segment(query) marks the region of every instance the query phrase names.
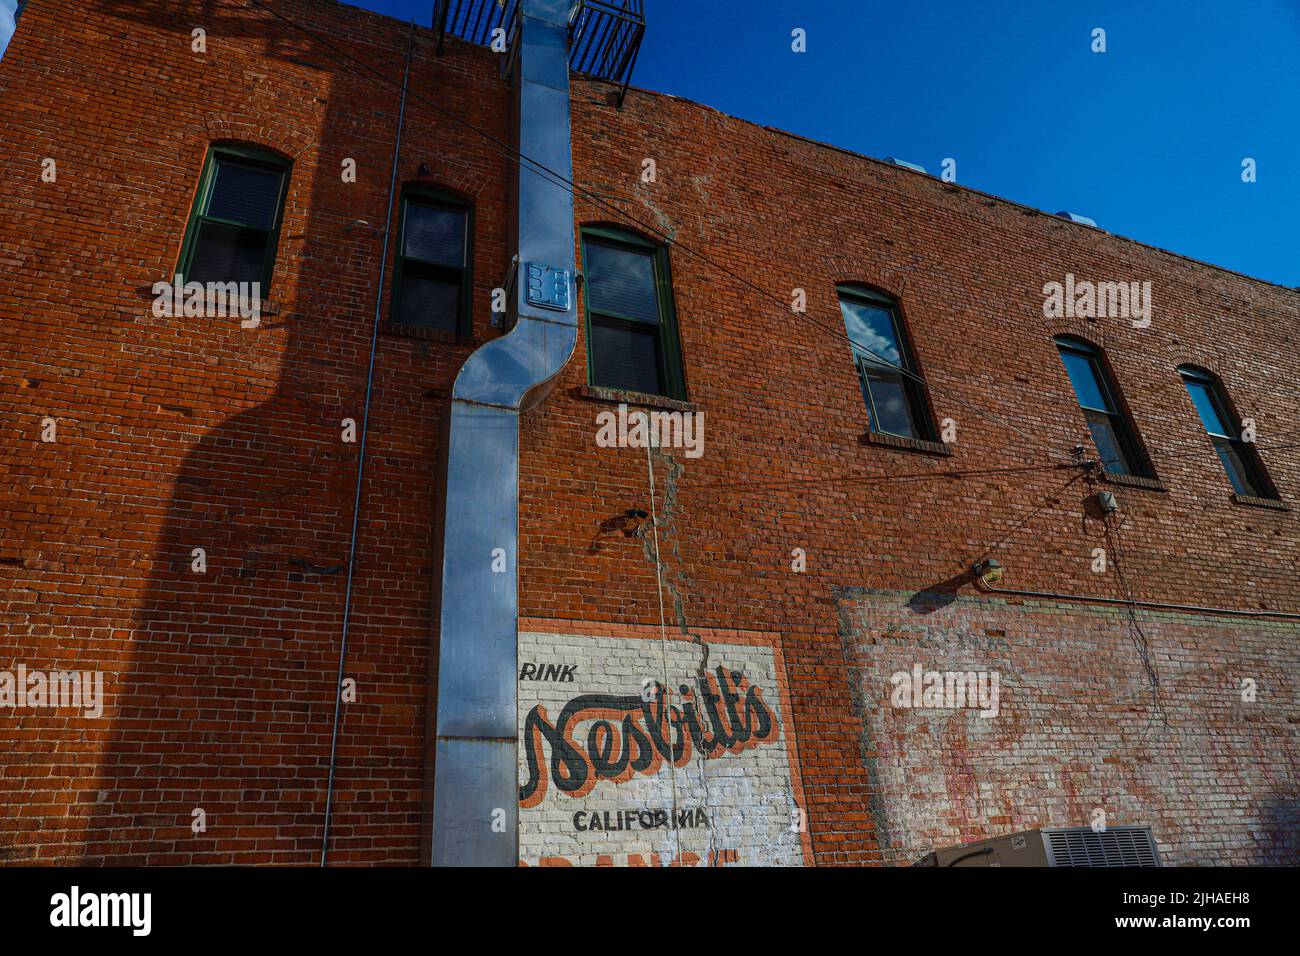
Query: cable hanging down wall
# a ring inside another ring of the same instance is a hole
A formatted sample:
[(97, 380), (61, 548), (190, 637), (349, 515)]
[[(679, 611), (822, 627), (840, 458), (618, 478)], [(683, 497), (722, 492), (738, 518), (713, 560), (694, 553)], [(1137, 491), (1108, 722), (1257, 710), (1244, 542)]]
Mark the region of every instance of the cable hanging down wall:
[[(521, 170), (526, 169), (542, 179), (565, 188), (574, 196), (580, 195), (594, 206), (606, 210), (621, 221), (633, 225), (706, 264), (712, 269), (778, 304), (784, 317), (793, 314), (838, 339), (846, 341), (873, 355), (879, 354), (837, 329), (814, 317), (791, 311), (785, 300), (682, 242), (674, 240), (661, 230), (627, 213), (569, 179), (538, 163), (416, 92), (409, 94), (442, 115), (499, 146), (499, 152), (515, 159)], [(1202, 612), (1293, 619), (1300, 617), (1288, 612), (1244, 611), (1222, 608), (1154, 604), (1127, 599), (1109, 599), (1041, 592), (1042, 596), (1056, 597), (1064, 599)], [(954, 402), (971, 409), (977, 414), (1046, 448), (1055, 459), (1068, 458), (1045, 441), (975, 405), (953, 398)], [(377, 76), (379, 82), (391, 85), (391, 80), (304, 28), (282, 16), (259, 0), (250, 0), (253, 4), (264, 9), (333, 49), (346, 59), (358, 64)], [(937, 394), (942, 394), (924, 378), (880, 357), (885, 364)], [(1034, 596), (1035, 592), (1013, 592), (1009, 589), (986, 587), (990, 592)], [(1067, 461), (1062, 467), (1081, 467), (1082, 463)], [(1163, 454), (1152, 457), (1182, 457), (1182, 454)], [(1201, 454), (1203, 450), (1198, 448), (1186, 454)], [(403, 82), (404, 98), (407, 90)], [(1290, 447), (1284, 444), (1275, 447)]]
[(412, 20), (401, 88), (402, 94), (394, 143), (374, 315), (372, 324), (362, 422), (359, 439), (357, 469), (344, 601), (343, 619), (339, 653), (322, 837), (320, 867), (327, 864), (339, 736), (341, 731), (343, 686), (348, 646), (353, 587), (362, 501), (368, 430), (371, 410), (379, 326), (382, 312), (392, 215), (405, 117), (410, 68), (414, 47), (415, 25)]

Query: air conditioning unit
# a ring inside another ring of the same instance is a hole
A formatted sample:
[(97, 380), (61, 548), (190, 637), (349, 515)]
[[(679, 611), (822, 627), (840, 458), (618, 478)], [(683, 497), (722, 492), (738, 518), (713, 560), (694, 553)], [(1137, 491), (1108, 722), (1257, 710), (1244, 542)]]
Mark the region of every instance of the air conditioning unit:
[(1151, 828), (1139, 826), (1109, 826), (1099, 832), (1089, 827), (1049, 828), (1027, 831), (933, 852), (916, 865), (946, 867), (1157, 867), (1162, 865)]

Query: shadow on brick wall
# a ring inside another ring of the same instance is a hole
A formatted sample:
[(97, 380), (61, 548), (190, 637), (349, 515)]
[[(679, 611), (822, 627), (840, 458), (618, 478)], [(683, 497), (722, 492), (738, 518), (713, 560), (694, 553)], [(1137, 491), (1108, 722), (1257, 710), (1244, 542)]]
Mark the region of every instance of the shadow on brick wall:
[[(177, 367), (172, 421), (198, 441), (159, 440), (175, 454), (160, 453), (159, 474), (171, 492), (146, 589), (134, 615), (128, 660), (109, 691), (111, 722), (84, 845), (83, 862), (108, 864), (315, 863), (320, 854), (358, 446), (342, 441), (343, 418), (361, 423), (398, 92), (343, 78), (334, 54), (246, 4), (205, 0), (168, 15), (143, 0), (101, 5), (125, 31), (165, 32), (184, 51), (193, 26), (205, 29), (211, 65), (197, 81), (209, 98), (195, 109), (204, 122), (219, 112), (232, 126), (303, 129), (313, 141), (295, 160), (269, 299), (281, 307), (256, 330), (198, 330), (191, 359)], [(430, 458), (438, 421), (431, 408), (424, 448), (385, 450), (383, 439), (371, 438), (366, 523), (354, 597), (353, 640), (358, 643), (348, 669), (363, 685), (340, 738), (334, 841), (341, 859), (413, 862), (418, 841), (419, 764), (428, 619), (428, 569), (384, 534), (392, 509), (374, 498), (385, 489), (411, 497), (405, 515), (428, 510), (433, 476), (417, 464)], [(189, 167), (176, 174), (192, 191), (208, 144), (203, 123), (183, 125)], [(157, 263), (165, 276), (173, 263), (190, 204), (187, 193)], [(398, 48), (386, 63), (399, 81), (408, 30), (394, 21), (388, 34)], [(353, 156), (364, 172), (349, 192), (341, 188), (337, 156)], [(274, 4), (295, 17), (332, 6), (289, 1)], [(455, 369), (439, 357), (434, 378), (448, 385)], [(363, 822), (387, 836), (361, 838)], [(195, 571), (196, 548), (203, 549), (207, 569)], [(374, 554), (387, 546), (398, 554), (391, 563)], [(221, 420), (222, 403), (244, 409)], [(344, 230), (357, 217), (375, 228)], [(289, 146), (250, 138), (257, 144), (289, 152)], [(367, 45), (357, 54), (372, 60), (379, 52)], [(427, 561), (428, 538), (414, 543)]]

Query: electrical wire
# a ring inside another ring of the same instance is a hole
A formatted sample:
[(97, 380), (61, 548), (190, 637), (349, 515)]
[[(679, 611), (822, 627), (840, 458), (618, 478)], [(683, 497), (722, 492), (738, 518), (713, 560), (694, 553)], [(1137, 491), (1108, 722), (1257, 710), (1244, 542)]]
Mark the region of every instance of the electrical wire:
[[(1123, 525), (1127, 520), (1127, 515), (1123, 516), (1116, 527), (1112, 527), (1109, 515), (1103, 518), (1103, 529), (1107, 542), (1111, 549), (1111, 566), (1115, 568), (1119, 584), (1127, 602), (1128, 614), (1133, 633), (1133, 640), (1151, 688), (1153, 715), (1169, 728), (1169, 722), (1160, 697), (1160, 678), (1151, 657), (1150, 642), (1137, 617), (1136, 610), (1138, 603), (1124, 570), (1126, 559), (1119, 534)], [(1147, 733), (1152, 729), (1149, 723)]]
[[(1171, 454), (1167, 450), (1183, 448), (1183, 444), (1178, 444), (1167, 446), (1166, 450), (1149, 456), (1152, 460), (1160, 461), (1178, 459), (1204, 454), (1207, 449), (1213, 451), (1213, 444), (1208, 441), (1208, 437), (1202, 437), (1194, 442), (1202, 447), (1184, 450)], [(1274, 451), (1290, 449), (1300, 447), (1300, 442), (1289, 442), (1278, 444), (1262, 445), (1251, 443), (1246, 443), (1258, 451)], [(1194, 443), (1188, 441), (1187, 446)]]
[[(804, 313), (791, 311), (784, 299), (705, 255), (656, 226), (607, 203), (602, 196), (527, 156), (508, 143), (416, 91), (411, 91), (411, 96), (443, 116), (485, 139), (501, 152), (543, 178), (598, 207), (677, 248), (780, 305), (784, 314), (797, 316), (836, 338), (840, 338), (935, 394), (944, 395), (951, 401), (1044, 447), (1056, 458), (1069, 458), (1046, 441), (971, 403), (935, 387), (926, 378), (889, 359), (845, 333)], [(397, 84), (386, 75), (312, 30), (259, 0), (250, 2), (338, 55), (364, 69), (376, 80), (393, 87)], [(1288, 445), (1258, 446), (1262, 449), (1283, 449), (1300, 446), (1300, 442)], [(1183, 454), (1156, 453), (1150, 458), (1181, 458)], [(1201, 454), (1199, 449), (1186, 454)]]
[[(662, 573), (662, 561), (660, 555), (658, 520), (654, 472), (651, 448), (648, 443), (646, 447), (648, 481), (651, 509), (651, 524), (653, 532), (653, 541), (660, 626), (661, 667), (663, 680), (660, 703), (661, 713), (667, 715), (671, 690), (668, 677), (668, 657)], [(669, 718), (669, 749), (668, 760), (671, 788), (673, 832), (678, 842), (675, 849), (680, 857), (680, 835), (678, 831), (678, 802), (676, 762), (672, 749), (671, 722)], [(684, 723), (680, 732), (685, 736), (686, 731)]]
[(971, 566), (977, 561), (1000, 549), (1012, 536), (1037, 515), (1050, 505), (1054, 505), (1062, 494), (1075, 483), (1085, 477), (1086, 472), (1080, 472), (1071, 477), (1062, 485), (1051, 492), (1030, 512), (1017, 522), (995, 543), (991, 545), (986, 545), (975, 559), (964, 562), (967, 567)]
[(406, 108), (406, 96), (414, 44), (415, 24), (412, 20), (408, 43), (398, 121), (393, 149), (388, 206), (381, 257), (374, 318), (372, 325), (367, 378), (359, 445), (357, 470), (344, 602), (342, 633), (339, 653), (323, 824), (320, 866), (326, 867), (332, 816), (332, 804), (337, 763), (338, 743), (341, 729), (343, 685), (348, 645), (354, 574), (357, 554), (369, 422), (371, 409), (379, 324), (382, 312), (384, 281), (393, 205), (392, 200), (396, 183)]
[(873, 473), (852, 473), (773, 482), (707, 482), (697, 484), (693, 487), (711, 490), (741, 491), (756, 490), (774, 490), (832, 484), (847, 483), (921, 481), (1012, 474), (1051, 472), (1075, 468), (1075, 464), (1063, 464), (980, 469), (949, 469), (901, 474)]
[[(1083, 463), (1073, 460), (1044, 440), (974, 404), (934, 387), (926, 378), (891, 360), (836, 328), (808, 314), (793, 310), (783, 298), (656, 227), (611, 204), (599, 195), (527, 156), (510, 145), (417, 92), (410, 92), (412, 96), (441, 115), (482, 137), (526, 169), (582, 199), (678, 249), (761, 296), (778, 304), (785, 316), (793, 315), (876, 359), (880, 363), (923, 387), (932, 394), (943, 395), (956, 404), (1046, 448), (1051, 456), (1067, 460), (1061, 467), (1086, 467)], [(1159, 680), (1150, 661), (1149, 649), (1135, 613), (1137, 603), (1123, 570), (1122, 544), (1114, 528), (1116, 568), (1137, 636), (1136, 640), (1155, 695), (1156, 712), (1165, 720), (1159, 705)], [(253, 4), (307, 35), (343, 58), (363, 68), (382, 83), (396, 85), (383, 73), (259, 0), (249, 0)], [(1009, 530), (994, 548), (999, 547), (1068, 487), (1083, 477), (1086, 472), (1079, 472)], [(847, 481), (927, 479), (937, 477), (978, 474), (982, 472), (937, 472), (923, 476), (842, 476), (830, 479)], [(1149, 457), (1164, 460), (1203, 454), (1204, 447), (1184, 452), (1171, 452), (1167, 449)], [(1280, 449), (1300, 446), (1296, 443), (1258, 447)], [(661, 572), (656, 542), (656, 574)], [(660, 590), (661, 630), (663, 626), (662, 594)], [(827, 479), (809, 479), (809, 483), (826, 483)], [(742, 485), (715, 485), (719, 488), (746, 486)], [(804, 482), (769, 485), (781, 487)], [(1107, 536), (1114, 530), (1107, 524)], [(401, 88), (406, 93), (405, 80)]]
[[(784, 299), (698, 251), (654, 225), (646, 222), (605, 201), (601, 196), (519, 151), (502, 140), (417, 92), (412, 91), (412, 96), (441, 115), (482, 137), (522, 166), (570, 192), (576, 199), (581, 192), (583, 199), (675, 248), (679, 249), (726, 276), (780, 305), (784, 316), (794, 315), (833, 336), (870, 355), (880, 363), (938, 395), (943, 395), (949, 400), (1044, 447), (1054, 457), (1069, 459), (1066, 455), (1044, 440), (970, 402), (957, 398), (950, 392), (935, 388), (927, 379), (884, 356), (838, 329), (804, 313), (794, 311)], [(338, 55), (362, 67), (381, 82), (395, 85), (385, 74), (259, 0), (248, 1), (300, 31)]]

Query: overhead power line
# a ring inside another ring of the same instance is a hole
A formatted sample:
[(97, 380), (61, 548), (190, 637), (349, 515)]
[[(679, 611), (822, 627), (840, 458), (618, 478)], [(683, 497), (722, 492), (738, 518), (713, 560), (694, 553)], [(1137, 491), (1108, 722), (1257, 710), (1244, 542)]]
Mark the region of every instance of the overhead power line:
[[(884, 365), (938, 395), (1042, 446), (1053, 456), (1065, 461), (1073, 461), (1070, 457), (1042, 439), (972, 403), (956, 397), (949, 391), (937, 389), (924, 377), (896, 363), (835, 327), (804, 313), (794, 311), (783, 298), (665, 232), (660, 228), (644, 221), (609, 203), (602, 197), (542, 163), (532, 159), (504, 141), (412, 89), (409, 94), (441, 115), (487, 140), (501, 152), (537, 174), (609, 213), (699, 260), (715, 270), (780, 305), (784, 315), (793, 315), (870, 355)], [(256, 6), (303, 33), (341, 57), (360, 66), (380, 82), (399, 90), (401, 85), (370, 65), (303, 25), (273, 9), (261, 0), (249, 0)]]

